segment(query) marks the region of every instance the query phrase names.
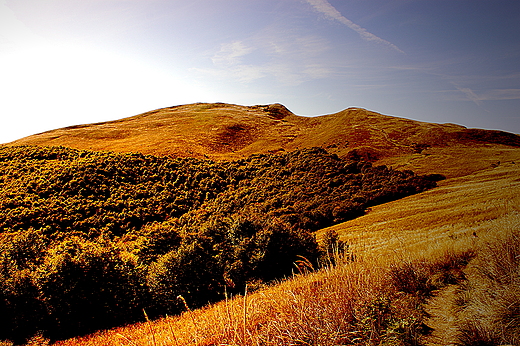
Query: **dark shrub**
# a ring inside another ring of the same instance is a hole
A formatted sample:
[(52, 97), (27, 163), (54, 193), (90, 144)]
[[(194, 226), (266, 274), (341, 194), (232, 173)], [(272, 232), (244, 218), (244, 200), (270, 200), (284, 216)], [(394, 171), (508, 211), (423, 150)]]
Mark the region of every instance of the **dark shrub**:
[(49, 250), (44, 262), (38, 269), (34, 279), (40, 295), (49, 315), (45, 329), (49, 331), (49, 335), (56, 338), (67, 337), (94, 331), (99, 328), (104, 328), (135, 319), (137, 314), (141, 313), (137, 303), (135, 290), (137, 286), (136, 278), (131, 264), (124, 262), (113, 247), (77, 237), (72, 237), (67, 240), (57, 244)]
[(256, 240), (256, 244), (259, 254), (256, 264), (256, 275), (263, 280), (268, 281), (290, 275), (295, 269), (294, 263), (303, 257), (312, 263), (316, 264), (319, 254), (318, 245), (314, 236), (308, 232), (291, 230), (289, 227), (279, 223), (272, 223), (258, 234)]
[(183, 243), (178, 249), (169, 252), (161, 257), (149, 267), (147, 278), (147, 284), (152, 294), (154, 313), (162, 314), (169, 313), (177, 313), (184, 308), (178, 296), (182, 296), (191, 308), (200, 307), (219, 298), (224, 293), (224, 286), (222, 280), (222, 269), (216, 265), (211, 242), (207, 239), (199, 238), (192, 241)]

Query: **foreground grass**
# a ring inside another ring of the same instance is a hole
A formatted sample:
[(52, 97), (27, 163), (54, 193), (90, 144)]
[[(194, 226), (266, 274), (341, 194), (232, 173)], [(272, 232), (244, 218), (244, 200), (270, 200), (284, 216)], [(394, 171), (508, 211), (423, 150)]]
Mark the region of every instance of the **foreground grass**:
[[(417, 343), (428, 330), (424, 323), (424, 312), (418, 307), (436, 286), (426, 282), (441, 266), (422, 261), (410, 262), (404, 266), (387, 263), (376, 263), (362, 260), (295, 277), (290, 280), (252, 294), (247, 294), (202, 310), (188, 311), (181, 316), (109, 331), (91, 337), (60, 342), (55, 345), (336, 345), (367, 344), (374, 345), (385, 343), (405, 345)], [(444, 258), (451, 270), (458, 271), (469, 255), (461, 253), (459, 257)], [(417, 288), (411, 291), (410, 287)]]
[(497, 242), (487, 244), (485, 248), (473, 262), (467, 268), (468, 280), (464, 282), (461, 290), (458, 295), (458, 304), (459, 308), (456, 312), (459, 328), (458, 338), (463, 344), (484, 345), (520, 345), (520, 233), (513, 233)]
[(466, 345), (518, 344), (520, 329), (518, 309), (520, 305), (519, 274), (520, 234), (510, 229), (505, 229), (506, 234), (481, 242), (459, 241), (456, 247), (440, 246), (426, 257), (414, 256), (407, 258), (360, 258), (312, 273), (296, 276), (277, 285), (240, 296), (201, 310), (187, 311), (182, 315), (103, 332), (89, 337), (57, 342), (54, 346), (77, 345), (311, 345), (442, 345), (446, 340), (435, 339), (430, 335), (433, 329), (439, 326), (426, 312), (432, 300), (446, 288), (457, 287), (454, 300), (440, 302), (451, 307), (452, 343)]

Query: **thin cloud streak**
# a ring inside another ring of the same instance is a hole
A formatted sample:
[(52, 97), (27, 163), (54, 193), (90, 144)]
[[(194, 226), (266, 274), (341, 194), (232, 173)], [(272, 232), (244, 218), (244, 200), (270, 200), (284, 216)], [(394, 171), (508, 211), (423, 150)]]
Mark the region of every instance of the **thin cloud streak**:
[(478, 106), (482, 106), (482, 101), (490, 101), (513, 100), (520, 100), (520, 89), (494, 89), (484, 92), (479, 95), (469, 88), (461, 87), (455, 83), (451, 83), (456, 87), (456, 89), (460, 92), (464, 94), (466, 98), (473, 102)]
[(470, 88), (466, 88), (460, 87), (454, 84), (457, 89), (458, 90), (464, 94), (465, 94), (467, 98), (473, 102), (478, 106), (482, 106), (482, 102), (478, 95), (475, 94)]
[(365, 29), (346, 18), (327, 1), (325, 0), (306, 0), (309, 4), (313, 6), (315, 10), (323, 14), (332, 20), (335, 20), (345, 25), (349, 28), (355, 31), (360, 35), (363, 40), (376, 42), (376, 43), (385, 45), (401, 53), (405, 53), (395, 45), (369, 32)]
[(491, 90), (485, 93), (480, 96), (480, 100), (487, 101), (510, 100), (519, 100), (520, 98), (520, 89), (494, 89), (496, 90)]

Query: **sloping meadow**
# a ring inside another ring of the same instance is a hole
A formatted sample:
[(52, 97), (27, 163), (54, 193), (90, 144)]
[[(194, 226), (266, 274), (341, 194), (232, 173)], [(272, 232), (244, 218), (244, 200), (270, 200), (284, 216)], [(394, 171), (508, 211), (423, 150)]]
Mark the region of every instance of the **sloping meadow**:
[[(143, 309), (152, 318), (182, 312), (186, 304), (193, 308), (223, 299), (228, 294), (243, 292), (246, 286), (251, 289), (291, 274), (295, 268), (294, 263), (300, 261), (314, 268), (327, 261), (327, 248), (335, 244), (318, 245), (314, 235), (316, 230), (362, 215), (368, 207), (433, 188), (439, 175), (419, 176), (410, 171), (397, 171), (384, 166), (375, 167), (352, 154), (343, 159), (318, 148), (254, 156), (233, 162), (215, 162), (207, 160), (168, 158), (137, 154), (121, 154), (75, 150), (58, 147), (11, 147), (0, 149), (0, 338), (21, 342), (38, 333), (57, 340), (143, 319)], [(328, 242), (338, 240), (333, 235)]]

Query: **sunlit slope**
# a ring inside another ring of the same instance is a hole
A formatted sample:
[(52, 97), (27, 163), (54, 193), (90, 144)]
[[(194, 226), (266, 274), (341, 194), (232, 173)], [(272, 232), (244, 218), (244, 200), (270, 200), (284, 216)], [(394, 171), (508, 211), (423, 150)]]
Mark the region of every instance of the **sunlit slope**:
[(462, 240), (475, 240), (482, 238), (493, 237), (507, 229), (514, 229), (520, 227), (520, 149), (515, 152), (515, 160), (503, 163), (499, 166), (470, 175), (439, 182), (439, 187), (419, 194), (374, 207), (366, 215), (332, 227), (356, 252), (383, 255), (400, 253), (404, 258), (413, 254), (426, 252), (435, 247), (452, 244)]
[[(327, 339), (323, 344), (334, 344), (330, 340), (343, 340), (344, 344), (357, 344), (352, 340), (371, 339), (379, 341), (377, 334), (363, 335), (359, 326), (346, 318), (352, 310), (370, 322), (370, 314), (367, 318), (365, 308), (393, 290), (389, 267), (397, 268), (418, 259), (420, 263), (434, 261), (441, 263), (445, 259), (468, 250), (476, 251), (520, 227), (520, 149), (509, 151), (510, 161), (469, 176), (449, 179), (440, 183), (437, 188), (375, 207), (366, 215), (332, 227), (349, 245), (358, 260), (352, 264), (297, 277), (249, 296), (246, 301), (240, 298), (174, 317), (101, 332), (93, 336), (60, 342), (55, 345), (103, 345), (170, 344), (174, 345), (227, 344), (255, 345), (261, 341), (268, 345), (281, 344), (280, 340), (299, 340), (303, 337)], [(391, 302), (412, 321), (420, 314), (421, 308), (406, 306), (403, 302), (414, 302), (408, 295), (398, 291)], [(453, 330), (427, 322), (435, 329), (433, 335), (452, 337)], [(427, 340), (423, 344), (438, 345)], [(407, 321), (403, 316), (397, 316), (402, 321)], [(318, 237), (327, 230), (321, 230)]]
[[(218, 159), (228, 160), (246, 157), (252, 154), (319, 146), (339, 155), (344, 155), (353, 150), (372, 161), (380, 159), (389, 164), (426, 173), (442, 173), (449, 177), (463, 175), (486, 168), (497, 161), (509, 160), (509, 149), (520, 146), (520, 136), (504, 132), (472, 129), (452, 124), (433, 124), (384, 115), (358, 108), (351, 108), (334, 114), (312, 117), (297, 116), (280, 104), (247, 107), (220, 103), (208, 104), (201, 103), (166, 108), (119, 120), (101, 123), (74, 126), (41, 133), (14, 141), (8, 145), (64, 146), (78, 149), (107, 150), (121, 152), (139, 152), (147, 154)], [(475, 157), (484, 158), (475, 161), (465, 159), (468, 149)], [(453, 157), (459, 161), (457, 165), (452, 164)]]

